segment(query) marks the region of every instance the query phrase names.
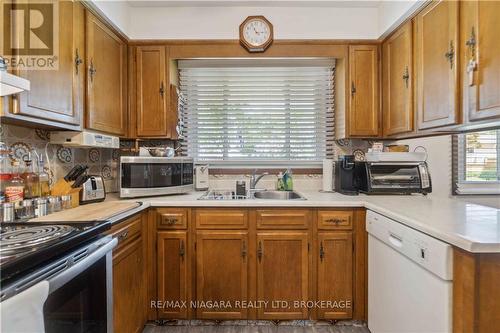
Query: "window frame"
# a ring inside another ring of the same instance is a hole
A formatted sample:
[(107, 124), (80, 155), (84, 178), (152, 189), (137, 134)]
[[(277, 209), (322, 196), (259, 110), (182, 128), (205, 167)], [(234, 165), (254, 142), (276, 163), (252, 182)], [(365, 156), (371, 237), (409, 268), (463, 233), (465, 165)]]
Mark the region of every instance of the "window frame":
[[(454, 195), (500, 195), (500, 179), (493, 181), (477, 181), (465, 180), (466, 166), (467, 161), (466, 140), (467, 134), (478, 132), (483, 132), (481, 131), (476, 131), (455, 135), (453, 141), (455, 148), (453, 149), (454, 175)], [(500, 129), (492, 129), (496, 131), (497, 139), (497, 145), (496, 149), (497, 161), (497, 174), (500, 174)]]

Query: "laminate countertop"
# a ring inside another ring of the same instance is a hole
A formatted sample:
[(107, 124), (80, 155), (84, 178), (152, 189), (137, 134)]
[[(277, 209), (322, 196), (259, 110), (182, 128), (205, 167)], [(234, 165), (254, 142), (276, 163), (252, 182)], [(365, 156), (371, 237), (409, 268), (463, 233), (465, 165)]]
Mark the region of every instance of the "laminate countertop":
[[(120, 200), (120, 202), (140, 202), (141, 206), (111, 218), (114, 223), (149, 207), (273, 207), (305, 207), (314, 208), (363, 207), (383, 215), (405, 225), (469, 252), (478, 253), (500, 253), (500, 209), (468, 202), (460, 199), (416, 195), (406, 196), (369, 196), (365, 195), (349, 196), (336, 193), (329, 193), (297, 191), (308, 200), (276, 200), (260, 199), (238, 200), (197, 200), (204, 192), (193, 192), (181, 195), (177, 195)], [(104, 203), (119, 200), (117, 194), (110, 194)], [(498, 199), (500, 204), (500, 195)]]

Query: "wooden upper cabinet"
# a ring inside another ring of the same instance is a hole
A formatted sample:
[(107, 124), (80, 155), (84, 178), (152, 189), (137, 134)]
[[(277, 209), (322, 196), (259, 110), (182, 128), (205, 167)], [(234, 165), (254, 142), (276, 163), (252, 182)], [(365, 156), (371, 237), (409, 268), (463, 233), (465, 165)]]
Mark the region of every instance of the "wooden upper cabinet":
[(247, 309), (235, 306), (235, 302), (248, 301), (248, 233), (245, 231), (198, 231), (196, 238), (196, 289), (197, 301), (202, 302), (212, 301), (215, 302), (230, 302), (231, 307), (218, 307), (212, 308), (200, 306), (197, 310), (197, 318), (202, 319), (247, 319)]
[(158, 232), (157, 237), (157, 267), (158, 273), (157, 277), (158, 289), (158, 299), (164, 301), (168, 302), (166, 307), (158, 308), (158, 318), (164, 318), (187, 319), (187, 307), (183, 306), (183, 302), (189, 302), (187, 293), (189, 282), (187, 270), (188, 261), (189, 261), (187, 242), (187, 231), (168, 231), (166, 232)]
[(168, 126), (168, 102), (171, 92), (168, 77), (166, 55), (166, 47), (162, 46), (141, 46), (136, 48), (136, 91), (137, 125), (137, 136), (144, 137), (168, 137), (170, 130)]
[[(257, 318), (267, 320), (280, 319), (284, 320), (293, 319), (308, 319), (308, 311), (307, 307), (294, 307), (293, 302), (308, 301), (309, 279), (308, 231), (281, 231), (279, 232), (257, 232), (257, 300), (268, 301), (268, 306), (258, 308)], [(289, 302), (290, 308), (285, 307), (281, 304), (275, 303), (280, 301)]]
[(126, 117), (127, 113), (126, 92), (126, 80), (127, 48), (126, 43), (103, 23), (91, 13), (87, 11), (86, 26), (86, 41), (87, 53), (86, 57), (87, 73), (87, 83), (86, 128), (94, 130), (122, 136), (126, 135)]
[(317, 300), (322, 301), (329, 301), (333, 303), (331, 307), (323, 307), (318, 309), (318, 319), (345, 319), (352, 318), (353, 301), (353, 257), (352, 232), (323, 232), (318, 234), (318, 262), (317, 285)]
[[(500, 117), (500, 1), (460, 1), (460, 32), (461, 66), (463, 90), (463, 112), (470, 121), (496, 118)], [(475, 63), (475, 67), (470, 65)]]
[(413, 131), (414, 127), (414, 117), (412, 101), (413, 77), (412, 64), (412, 22), (408, 22), (394, 33), (383, 45), (383, 108), (384, 130), (384, 136), (388, 136), (408, 133)]
[(15, 73), (30, 80), (30, 91), (21, 93), (14, 98), (12, 112), (16, 114), (50, 121), (79, 127), (82, 120), (84, 100), (84, 81), (85, 77), (83, 59), (85, 54), (84, 33), (84, 9), (81, 3), (69, 1), (61, 1), (58, 6), (59, 14), (58, 20), (59, 24), (59, 47), (57, 69), (29, 70), (21, 70)]
[(458, 111), (458, 65), (457, 61), (458, 39), (458, 2), (452, 1), (436, 1), (431, 3), (416, 17), (415, 34), (416, 92), (416, 100), (418, 124), (418, 129), (427, 129), (436, 127), (456, 124), (459, 120)]
[(145, 320), (145, 309), (144, 266), (143, 244), (141, 238), (137, 239), (118, 251), (114, 251), (113, 256), (113, 282), (114, 330), (116, 332), (137, 333), (142, 331)]
[(350, 99), (348, 115), (348, 132), (350, 137), (376, 137), (380, 135), (379, 128), (380, 117), (379, 80), (379, 76), (378, 45), (357, 45), (349, 47), (349, 66), (350, 88)]

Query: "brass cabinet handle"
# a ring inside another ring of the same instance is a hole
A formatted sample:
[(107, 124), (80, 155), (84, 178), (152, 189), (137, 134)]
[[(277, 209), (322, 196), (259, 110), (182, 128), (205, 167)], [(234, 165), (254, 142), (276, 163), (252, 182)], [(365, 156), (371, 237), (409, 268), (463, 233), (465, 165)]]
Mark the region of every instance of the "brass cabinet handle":
[(241, 255), (243, 259), (245, 259), (247, 254), (246, 242), (244, 241), (243, 240), (242, 246)]
[(128, 230), (125, 231), (118, 236), (119, 241), (120, 240), (123, 240), (127, 238), (128, 234)]
[(326, 222), (333, 223), (335, 223), (337, 225), (342, 222), (342, 219), (336, 218), (330, 218), (332, 219), (327, 219)]
[(77, 76), (79, 73), (79, 64), (80, 66), (83, 62), (83, 59), (79, 57), (79, 52), (78, 48), (76, 48), (75, 63), (75, 69)]
[(477, 43), (474, 26), (473, 25), (471, 32), (470, 38), (467, 40), (465, 44), (469, 47), (469, 50), (471, 54), (471, 58), (474, 58), (475, 56), (475, 48)]
[(449, 49), (445, 54), (445, 56), (448, 60), (450, 64), (450, 69), (453, 69), (454, 59), (455, 52), (454, 47), (454, 46), (452, 39), (450, 42)]
[(319, 252), (320, 260), (323, 261), (325, 255), (324, 246), (323, 248), (323, 243), (321, 240), (320, 245), (320, 250)]
[(184, 241), (182, 240), (180, 241), (179, 256), (183, 259), (184, 259), (185, 251)]
[(165, 222), (161, 224), (174, 225), (176, 222), (177, 224), (178, 219), (174, 217), (165, 217), (163, 221)]
[(409, 86), (409, 78), (410, 78), (408, 66), (406, 66), (402, 77), (405, 82), (406, 88), (410, 87)]
[(261, 262), (263, 254), (262, 242), (260, 241), (259, 240), (258, 249), (257, 253), (259, 262)]
[(159, 92), (162, 98), (164, 97), (165, 90), (164, 85), (164, 84), (162, 81), (160, 87)]
[(351, 96), (354, 97), (354, 95), (356, 92), (356, 88), (354, 82), (352, 82), (351, 85)]
[(89, 74), (91, 82), (93, 82), (94, 75), (95, 75), (97, 71), (95, 67), (94, 66), (92, 57), (90, 62), (89, 69)]

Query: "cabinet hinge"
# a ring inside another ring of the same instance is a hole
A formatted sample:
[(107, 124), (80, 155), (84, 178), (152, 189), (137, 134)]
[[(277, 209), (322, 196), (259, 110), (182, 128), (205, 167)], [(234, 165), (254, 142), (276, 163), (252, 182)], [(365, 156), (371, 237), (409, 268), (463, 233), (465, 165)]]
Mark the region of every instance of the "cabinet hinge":
[(310, 243), (308, 241), (307, 247), (309, 253), (310, 251)]
[(355, 250), (355, 244), (356, 243), (352, 242), (352, 251), (354, 254)]
[(196, 251), (197, 247), (197, 242), (194, 242), (194, 251)]

